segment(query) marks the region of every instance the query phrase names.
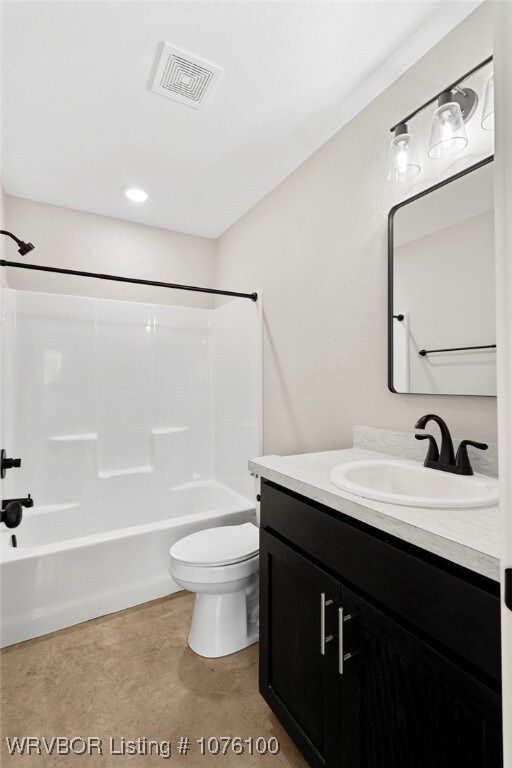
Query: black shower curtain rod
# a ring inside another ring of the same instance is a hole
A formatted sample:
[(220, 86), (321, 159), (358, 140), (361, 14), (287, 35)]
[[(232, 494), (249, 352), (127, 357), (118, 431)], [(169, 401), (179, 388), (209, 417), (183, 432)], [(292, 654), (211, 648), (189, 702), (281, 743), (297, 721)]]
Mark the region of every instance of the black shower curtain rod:
[(213, 289), (156, 281), (125, 277), (114, 275), (59, 268), (51, 267), (20, 262), (15, 262), (1, 259), (0, 266), (5, 267), (9, 267), (53, 273), (64, 274), (128, 283), (183, 290), (251, 299), (253, 301), (257, 301), (258, 297), (258, 293), (246, 293)]

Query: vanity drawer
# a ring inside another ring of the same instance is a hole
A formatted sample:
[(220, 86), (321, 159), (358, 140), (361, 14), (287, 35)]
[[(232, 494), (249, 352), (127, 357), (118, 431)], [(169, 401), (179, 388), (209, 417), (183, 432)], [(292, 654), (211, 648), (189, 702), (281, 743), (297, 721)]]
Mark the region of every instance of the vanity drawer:
[(261, 490), (261, 527), (271, 531), (303, 552), (310, 558), (337, 575), (340, 580), (373, 602), (384, 606), (398, 618), (415, 628), (422, 635), (443, 646), (495, 681), (501, 681), (500, 644), (500, 603), (497, 585), (486, 579), (361, 523), (299, 495), (264, 480)]

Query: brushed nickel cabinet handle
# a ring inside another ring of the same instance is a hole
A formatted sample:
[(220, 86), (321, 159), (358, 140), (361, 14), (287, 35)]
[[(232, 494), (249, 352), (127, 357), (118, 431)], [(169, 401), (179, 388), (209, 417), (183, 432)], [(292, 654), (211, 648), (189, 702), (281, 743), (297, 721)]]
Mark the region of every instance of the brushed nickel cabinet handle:
[(343, 676), (344, 670), (344, 662), (353, 657), (353, 654), (349, 653), (344, 654), (344, 623), (351, 620), (352, 618), (351, 614), (344, 615), (344, 608), (338, 608), (338, 642), (339, 664), (339, 674)]
[(333, 640), (333, 635), (326, 637), (325, 632), (325, 608), (334, 602), (331, 600), (326, 600), (326, 594), (321, 592), (320, 599), (321, 597), (320, 612), (320, 651), (321, 655), (325, 655), (325, 647), (326, 643)]

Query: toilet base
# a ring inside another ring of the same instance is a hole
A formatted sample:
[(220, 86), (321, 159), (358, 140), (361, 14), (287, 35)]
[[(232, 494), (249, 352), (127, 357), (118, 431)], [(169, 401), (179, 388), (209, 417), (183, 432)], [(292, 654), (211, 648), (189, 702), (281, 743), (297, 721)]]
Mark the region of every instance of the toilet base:
[(219, 595), (200, 593), (196, 593), (193, 616), (188, 639), (190, 649), (201, 656), (209, 658), (217, 658), (237, 652), (257, 642), (259, 637), (258, 604), (258, 591), (257, 584), (251, 588), (237, 592)]

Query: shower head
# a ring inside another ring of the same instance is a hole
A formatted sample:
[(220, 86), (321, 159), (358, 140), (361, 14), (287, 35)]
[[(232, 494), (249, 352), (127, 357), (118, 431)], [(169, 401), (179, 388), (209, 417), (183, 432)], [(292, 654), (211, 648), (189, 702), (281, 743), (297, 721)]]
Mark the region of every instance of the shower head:
[(32, 243), (28, 243), (21, 241), (20, 242), (20, 247), (18, 250), (19, 254), (23, 256), (25, 255), (35, 248), (35, 247)]
[(8, 231), (0, 230), (0, 234), (5, 235), (9, 237), (15, 241), (19, 246), (18, 250), (19, 254), (23, 256), (25, 255), (35, 248), (33, 244), (29, 242), (25, 242), (16, 237), (15, 235)]

